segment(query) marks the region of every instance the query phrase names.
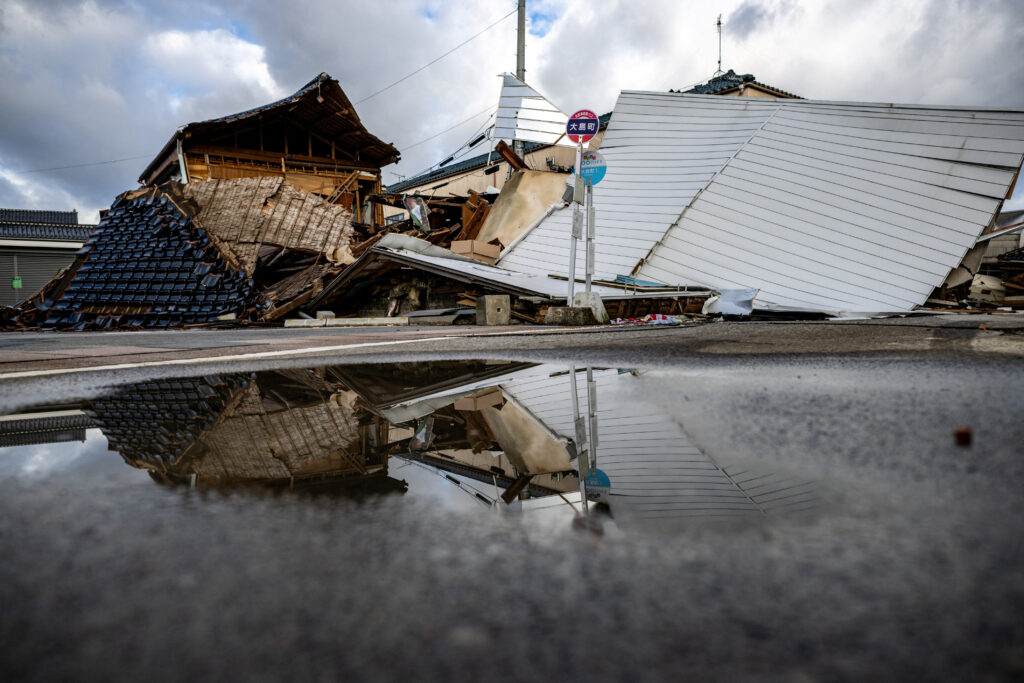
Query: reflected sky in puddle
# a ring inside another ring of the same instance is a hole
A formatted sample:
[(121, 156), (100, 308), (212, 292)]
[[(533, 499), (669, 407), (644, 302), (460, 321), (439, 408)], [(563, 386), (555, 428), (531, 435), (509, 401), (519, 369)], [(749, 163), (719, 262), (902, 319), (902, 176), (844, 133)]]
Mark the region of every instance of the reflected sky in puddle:
[(0, 481), (94, 480), (117, 485), (153, 485), (184, 490), (236, 490), (336, 494), (358, 499), (377, 494), (431, 500), (469, 513), (489, 508), (540, 517), (593, 515), (627, 529), (660, 529), (702, 518), (751, 518), (817, 511), (821, 499), (816, 481), (773, 462), (701, 449), (674, 413), (647, 400), (646, 373), (638, 370), (454, 360), (450, 362), (325, 367), (154, 381), (118, 387), (110, 392), (79, 403), (40, 407), (1, 419)]

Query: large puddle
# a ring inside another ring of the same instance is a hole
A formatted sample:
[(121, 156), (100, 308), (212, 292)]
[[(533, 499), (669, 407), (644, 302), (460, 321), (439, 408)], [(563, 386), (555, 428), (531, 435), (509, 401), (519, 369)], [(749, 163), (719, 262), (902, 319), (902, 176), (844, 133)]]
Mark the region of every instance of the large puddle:
[(646, 373), (632, 369), (460, 361), (456, 362), (322, 367), (151, 381), (116, 388), (90, 399), (26, 409), (0, 420), (0, 478), (32, 481), (73, 472), (80, 485), (92, 479), (191, 490), (243, 491), (248, 495), (289, 492), (344, 495), (359, 500), (378, 494), (429, 498), (459, 509), (536, 512), (576, 519), (596, 515), (624, 527), (647, 529), (690, 518), (753, 517), (816, 511), (821, 500), (814, 479), (776, 464), (701, 450), (677, 415), (644, 398)]
[(481, 361), (344, 365), (174, 378), (88, 389), (65, 402), (23, 407), (0, 419), (0, 629), (11, 680), (162, 679), (444, 680), (501, 676), (517, 680), (579, 677), (722, 680), (1019, 680), (1024, 600), (1024, 518), (1020, 368), (996, 364), (847, 364), (817, 365), (799, 360), (775, 365), (656, 369)]

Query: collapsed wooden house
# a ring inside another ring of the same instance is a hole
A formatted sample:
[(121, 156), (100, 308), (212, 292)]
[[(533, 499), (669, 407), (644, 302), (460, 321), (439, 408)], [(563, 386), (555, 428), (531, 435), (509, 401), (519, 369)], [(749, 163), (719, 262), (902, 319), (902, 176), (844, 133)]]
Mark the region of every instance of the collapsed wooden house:
[(308, 488), (330, 484), (360, 485), (365, 491), (404, 490), (404, 484), (387, 478), (387, 451), (378, 446), (387, 440), (388, 424), (368, 413), (357, 401), (356, 394), (310, 370), (265, 372), (253, 377), (234, 375), (152, 381), (123, 387), (116, 394), (93, 400), (86, 412), (103, 432), (110, 450), (118, 451), (127, 464), (149, 471), (157, 482), (215, 488), (251, 484)]
[(399, 161), (400, 154), (394, 146), (375, 137), (363, 125), (337, 80), (323, 72), (293, 94), (276, 102), (228, 116), (187, 124), (179, 128), (139, 177), (139, 183), (153, 187), (174, 179), (186, 185), (195, 180), (252, 177), (281, 177), (300, 191), (317, 194), (350, 211), (355, 222), (377, 224), (384, 222), (379, 210), (363, 208), (366, 197), (381, 190), (381, 167)]
[(5, 310), (0, 322), (7, 328), (99, 329), (176, 326), (230, 320), (274, 320), (313, 295), (323, 274), (336, 272), (355, 258), (349, 248), (384, 226), (379, 206), (365, 200), (380, 191), (380, 168), (399, 159), (398, 150), (366, 131), (337, 81), (322, 73), (296, 93), (275, 103), (233, 115), (180, 127), (139, 178), (145, 188), (120, 194), (68, 269), (16, 309)]

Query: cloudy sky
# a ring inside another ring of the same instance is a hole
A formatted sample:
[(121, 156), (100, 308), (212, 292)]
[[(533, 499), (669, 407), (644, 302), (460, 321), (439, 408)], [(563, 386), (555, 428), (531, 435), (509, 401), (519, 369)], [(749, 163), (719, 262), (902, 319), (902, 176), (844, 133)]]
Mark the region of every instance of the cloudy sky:
[[(501, 72), (515, 71), (515, 0), (391, 0), (375, 3), (340, 0), (261, 0), (150, 2), (143, 0), (0, 0), (0, 207), (78, 209), (81, 221), (92, 221), (116, 194), (136, 186), (137, 176), (179, 125), (248, 109), (293, 92), (324, 70), (340, 81), (369, 131), (402, 150), (402, 162), (385, 170), (385, 183), (415, 174), (457, 150), (484, 124), (497, 102)], [(754, 74), (761, 81), (808, 98), (1024, 108), (1024, 3), (1019, 0), (662, 0), (528, 0), (527, 81), (568, 113), (583, 108), (609, 112), (621, 89), (665, 90), (690, 86), (713, 75), (717, 58), (716, 16), (724, 15), (723, 68)], [(376, 93), (479, 33), (477, 37), (392, 88)], [(1024, 188), (1007, 207), (1024, 208)]]

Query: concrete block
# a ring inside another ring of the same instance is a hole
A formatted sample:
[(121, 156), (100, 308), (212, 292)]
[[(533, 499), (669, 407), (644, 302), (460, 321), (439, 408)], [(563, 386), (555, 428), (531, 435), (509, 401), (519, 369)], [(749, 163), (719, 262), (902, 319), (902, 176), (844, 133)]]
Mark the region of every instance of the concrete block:
[(599, 324), (592, 309), (588, 307), (548, 307), (545, 319), (545, 324), (552, 325), (572, 326), (591, 325)]
[(486, 295), (478, 298), (476, 302), (476, 325), (509, 325), (511, 317), (511, 304), (509, 295)]
[(382, 317), (362, 318), (350, 317), (335, 318), (319, 321), (326, 324), (327, 327), (371, 326), (404, 325), (409, 325), (409, 318), (402, 316), (394, 317)]
[(595, 292), (585, 293), (587, 292), (578, 292), (574, 294), (573, 303), (574, 307), (586, 307), (591, 309), (597, 322), (601, 324), (607, 324), (611, 321), (602, 301), (600, 295)]
[(336, 314), (332, 311), (317, 311), (315, 317), (318, 319), (334, 319)]
[(323, 327), (326, 321), (322, 319), (308, 319), (296, 318), (294, 319), (286, 319), (284, 325), (287, 328), (308, 328)]

